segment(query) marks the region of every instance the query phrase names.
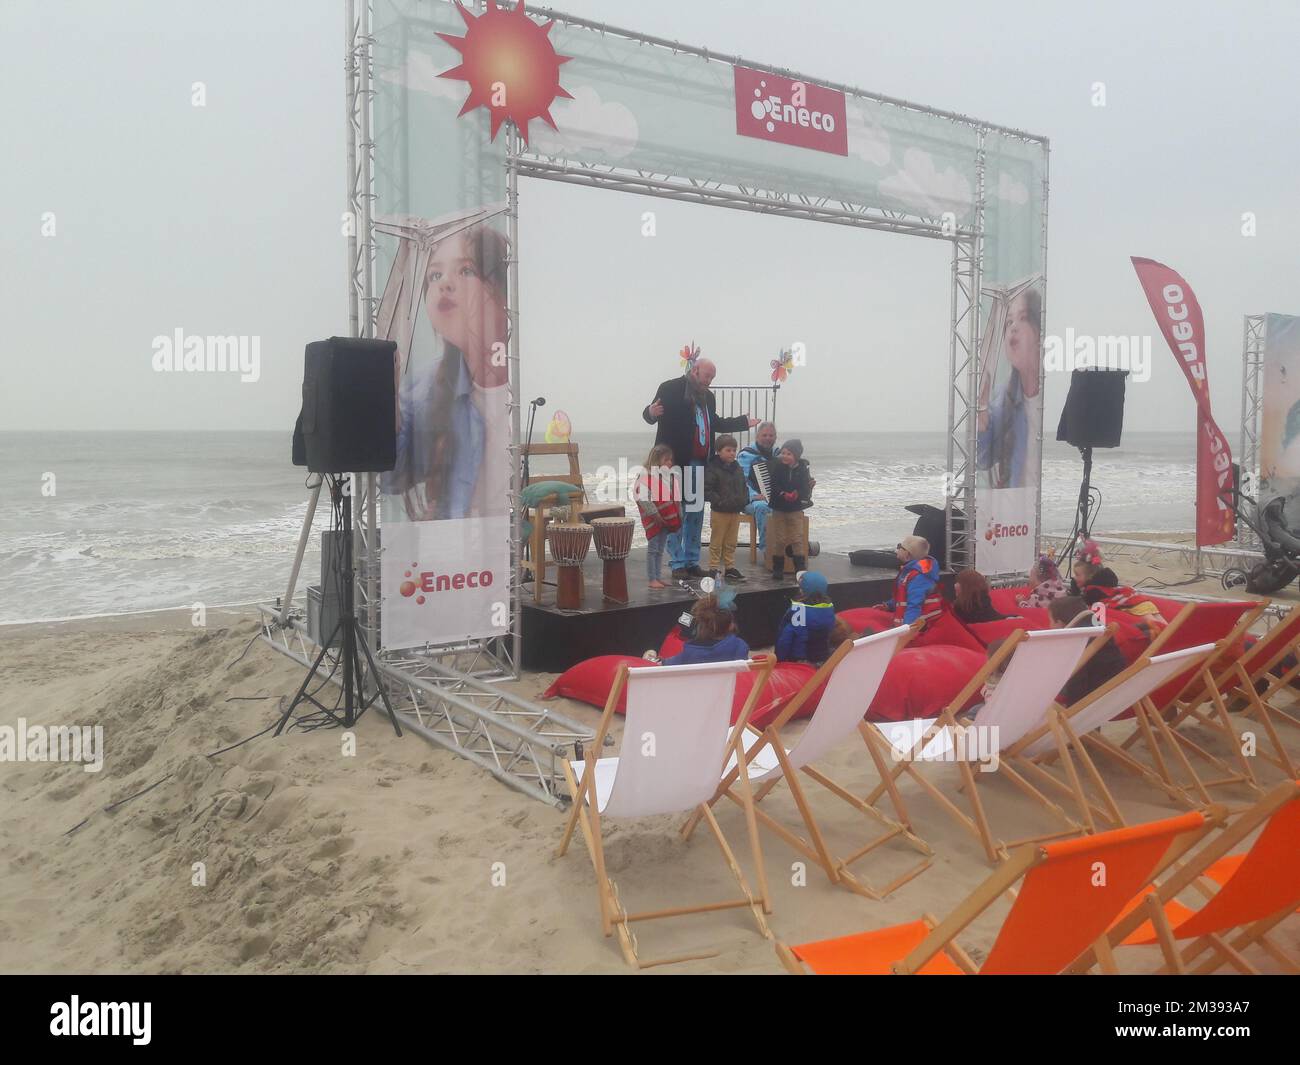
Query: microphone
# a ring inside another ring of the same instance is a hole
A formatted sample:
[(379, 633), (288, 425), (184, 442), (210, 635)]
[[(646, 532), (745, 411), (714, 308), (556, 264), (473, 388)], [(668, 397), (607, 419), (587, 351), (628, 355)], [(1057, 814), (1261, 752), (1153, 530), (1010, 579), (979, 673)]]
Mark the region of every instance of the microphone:
[(531, 401), (531, 405), (535, 407), (545, 406), (547, 400), (543, 397), (539, 397)]

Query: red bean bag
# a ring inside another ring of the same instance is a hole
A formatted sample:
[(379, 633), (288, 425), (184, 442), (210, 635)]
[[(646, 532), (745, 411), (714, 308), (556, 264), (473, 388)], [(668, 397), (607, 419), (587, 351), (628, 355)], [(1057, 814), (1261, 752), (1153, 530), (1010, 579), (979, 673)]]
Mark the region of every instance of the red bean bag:
[[(619, 666), (626, 662), (631, 668), (653, 665), (642, 658), (623, 655), (604, 655), (586, 660), (573, 666), (554, 681), (541, 696), (544, 700), (562, 696), (582, 701), (599, 708), (604, 707)], [(751, 718), (755, 725), (762, 726), (779, 714), (815, 672), (815, 667), (804, 663), (777, 663)], [(748, 672), (737, 677), (731, 720), (736, 721), (752, 689), (757, 674)], [(807, 717), (814, 712), (824, 689), (824, 684), (807, 699), (796, 716)], [(615, 712), (626, 713), (626, 692), (623, 692)]]
[(940, 614), (928, 621), (919, 635), (913, 638), (907, 647), (916, 648), (942, 645), (962, 648), (984, 654), (985, 648), (971, 630), (952, 613), (946, 605)]
[(1032, 589), (1029, 584), (1015, 587), (990, 588), (990, 599), (995, 609), (1004, 614), (1020, 613), (1021, 609), (1018, 605), (1019, 600), (1028, 596)]
[(674, 624), (666, 635), (659, 649), (658, 653), (661, 659), (666, 659), (679, 654), (685, 643), (680, 631), (680, 625)]
[[(946, 607), (941, 614), (927, 623), (923, 631), (910, 641), (908, 647), (920, 647), (938, 645), (956, 646), (981, 652), (985, 649), (980, 642)], [(896, 625), (891, 611), (873, 607), (862, 607), (838, 612), (837, 617), (848, 623), (859, 636), (888, 630)]]
[(837, 618), (846, 622), (858, 636), (874, 634), (895, 627), (892, 612), (876, 607), (860, 607), (838, 612)]
[(986, 649), (994, 640), (1007, 638), (1018, 629), (1033, 631), (1051, 628), (1050, 617), (1045, 608), (1023, 608), (1018, 612), (1023, 616), (995, 621), (967, 624), (966, 627)]
[[(986, 662), (987, 658), (985, 651), (942, 645), (915, 647), (914, 642), (897, 652), (887, 668), (882, 683), (866, 714), (868, 720), (885, 722), (934, 717), (952, 700)], [(979, 702), (981, 698), (978, 689), (961, 709), (965, 709)]]

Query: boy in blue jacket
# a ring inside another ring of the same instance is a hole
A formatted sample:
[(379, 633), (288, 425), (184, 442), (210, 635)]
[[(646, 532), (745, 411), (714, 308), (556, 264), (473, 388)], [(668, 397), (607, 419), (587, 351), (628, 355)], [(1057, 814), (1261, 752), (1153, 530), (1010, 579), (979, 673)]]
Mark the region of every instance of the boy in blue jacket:
[(827, 580), (823, 574), (812, 571), (802, 571), (795, 576), (801, 594), (786, 612), (779, 627), (775, 648), (778, 661), (801, 661), (818, 665), (826, 661), (831, 655), (830, 637), (836, 621), (835, 609), (830, 600)]
[(940, 570), (937, 560), (931, 555), (928, 541), (922, 537), (910, 535), (902, 538), (896, 549), (896, 555), (901, 568), (897, 578), (894, 598), (879, 606), (893, 613), (895, 624), (910, 624), (920, 617), (939, 612), (942, 608), (938, 585)]

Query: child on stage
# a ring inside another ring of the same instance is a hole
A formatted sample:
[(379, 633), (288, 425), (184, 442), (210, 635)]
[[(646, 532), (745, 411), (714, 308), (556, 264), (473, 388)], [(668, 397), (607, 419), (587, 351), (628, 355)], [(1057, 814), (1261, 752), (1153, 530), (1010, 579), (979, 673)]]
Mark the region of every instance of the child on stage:
[(734, 558), (738, 535), (740, 514), (749, 502), (748, 491), (744, 473), (736, 458), (738, 445), (736, 439), (729, 435), (720, 435), (716, 441), (716, 452), (706, 468), (704, 480), (704, 500), (710, 504), (710, 525), (709, 562), (710, 575), (716, 578), (721, 576), (730, 581), (744, 581), (744, 575), (735, 567)]
[(806, 568), (806, 557), (795, 552), (803, 547), (803, 524), (802, 511), (811, 506), (811, 494), (814, 483), (808, 461), (803, 458), (803, 446), (800, 439), (786, 440), (779, 453), (778, 460), (771, 468), (771, 513), (769, 517), (767, 538), (771, 554), (772, 580), (783, 581), (786, 553), (792, 554), (795, 573)]
[(681, 528), (680, 491), (673, 473), (673, 453), (670, 447), (659, 443), (649, 452), (643, 472), (637, 477), (635, 495), (647, 539), (647, 564), (648, 588), (663, 589), (669, 586), (662, 579), (662, 566), (669, 534)]

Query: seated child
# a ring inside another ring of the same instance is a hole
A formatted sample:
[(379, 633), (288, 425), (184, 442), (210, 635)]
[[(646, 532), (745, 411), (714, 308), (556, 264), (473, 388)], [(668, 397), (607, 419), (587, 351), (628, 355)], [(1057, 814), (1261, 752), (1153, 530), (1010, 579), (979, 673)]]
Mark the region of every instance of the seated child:
[(1068, 594), (1065, 583), (1054, 560), (1046, 555), (1041, 555), (1032, 565), (1028, 574), (1031, 589), (1027, 596), (1018, 599), (1017, 605), (1022, 608), (1033, 607), (1037, 608), (1048, 607), (1051, 602)]
[(938, 561), (931, 555), (929, 542), (921, 536), (909, 535), (903, 537), (896, 547), (895, 555), (900, 567), (893, 599), (876, 605), (893, 613), (895, 624), (911, 624), (920, 617), (938, 613), (942, 608), (938, 585), (940, 571)]
[(1001, 620), (1015, 615), (1004, 615), (995, 609), (991, 600), (989, 583), (986, 577), (974, 569), (965, 569), (958, 574), (955, 580), (954, 614), (960, 621), (970, 624)]
[(735, 632), (733, 609), (735, 592), (724, 588), (720, 593), (706, 595), (697, 600), (691, 611), (693, 618), (693, 634), (679, 653), (663, 661), (663, 665), (679, 665), (743, 660), (749, 657), (749, 646)]
[[(1068, 707), (1121, 673), (1128, 666), (1114, 640), (1109, 640), (1071, 676), (1060, 694), (1060, 703)], [(1097, 621), (1085, 601), (1079, 597), (1068, 596), (1052, 600), (1048, 607), (1052, 628), (1073, 628), (1094, 626)]]
[(827, 580), (823, 574), (812, 571), (802, 571), (795, 576), (800, 590), (799, 595), (785, 613), (778, 628), (775, 650), (778, 661), (798, 661), (816, 664), (824, 663), (831, 653), (830, 636), (836, 624), (835, 608), (830, 600)]

